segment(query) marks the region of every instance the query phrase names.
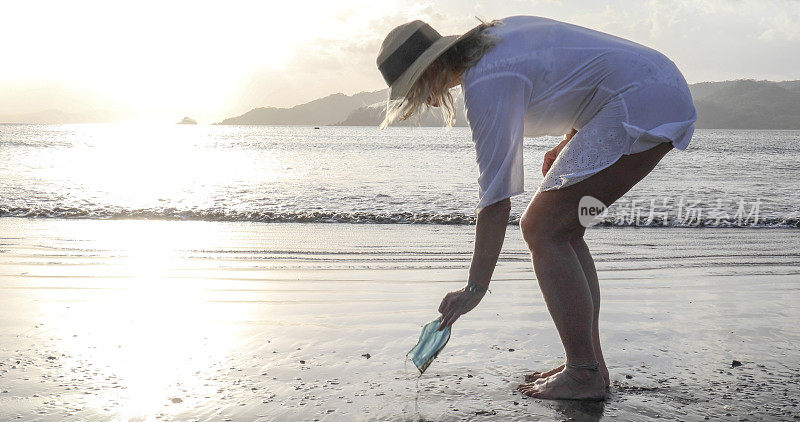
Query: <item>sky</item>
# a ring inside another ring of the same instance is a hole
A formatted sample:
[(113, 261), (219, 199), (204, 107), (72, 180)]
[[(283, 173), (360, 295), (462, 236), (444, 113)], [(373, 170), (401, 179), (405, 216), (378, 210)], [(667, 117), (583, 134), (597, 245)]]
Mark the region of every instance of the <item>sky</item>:
[(383, 38), (393, 27), (417, 18), (426, 21), (444, 35), (461, 33), (478, 24), (477, 18), (492, 19), (521, 14), (543, 16), (614, 34), (659, 50), (675, 61), (689, 83), (747, 78), (774, 80), (800, 80), (800, 0), (624, 0), (604, 2), (596, 0), (416, 1), (407, 0), (267, 1), (154, 1), (120, 2), (98, 1), (0, 1), (0, 11), (4, 18), (0, 30), (0, 117), (17, 116), (53, 109), (111, 120), (177, 121), (186, 115), (209, 124), (263, 106), (288, 107), (338, 92), (349, 94), (386, 87), (374, 63)]

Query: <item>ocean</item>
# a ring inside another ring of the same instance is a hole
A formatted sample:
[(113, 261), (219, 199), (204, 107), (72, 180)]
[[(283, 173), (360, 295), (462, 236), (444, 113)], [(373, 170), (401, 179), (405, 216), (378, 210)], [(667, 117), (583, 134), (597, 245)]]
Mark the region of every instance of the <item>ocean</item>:
[[(478, 169), (468, 128), (395, 127), (384, 131), (371, 127), (213, 126), (109, 124), (63, 125), (0, 125), (0, 217), (114, 219), (414, 224), (474, 224)], [(800, 131), (732, 130), (697, 130), (687, 151), (672, 150), (647, 178), (610, 208), (600, 224), (607, 226), (721, 227), (800, 227), (800, 194), (796, 186), (800, 167)], [(514, 197), (511, 223), (517, 222), (540, 182), (542, 155), (561, 139), (544, 137), (525, 139), (525, 194)]]
[[(456, 321), (450, 341), (422, 377), (406, 358), (425, 324), (435, 319), (443, 296), (465, 286), (473, 250), (477, 168), (468, 129), (336, 127), (269, 127), (96, 124), (92, 125), (0, 125), (0, 260), (0, 420), (322, 420), (331, 421), (688, 420), (796, 420), (800, 406), (800, 307), (800, 258), (797, 131), (699, 130), (687, 151), (671, 151), (656, 169), (608, 211), (602, 226), (586, 232), (601, 284), (600, 334), (611, 383), (607, 401), (597, 403), (537, 400), (522, 396), (515, 390), (525, 374), (563, 363), (563, 349), (531, 267), (531, 255), (518, 228), (510, 227), (488, 292), (479, 306)], [(538, 186), (542, 156), (559, 138), (526, 139), (526, 193), (513, 199), (513, 225)]]

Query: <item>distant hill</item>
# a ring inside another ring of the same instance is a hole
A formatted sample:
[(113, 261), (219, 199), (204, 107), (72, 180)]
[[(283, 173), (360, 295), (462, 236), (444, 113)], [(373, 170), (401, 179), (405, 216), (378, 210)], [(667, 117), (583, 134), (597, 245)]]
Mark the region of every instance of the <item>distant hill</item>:
[(800, 129), (800, 81), (771, 82), (767, 81), (739, 80), (716, 83), (695, 84), (690, 87), (698, 114), (697, 128), (763, 129)]
[[(800, 129), (800, 80), (779, 82), (748, 80), (736, 80), (717, 82), (706, 82), (689, 85), (698, 113), (697, 128), (764, 129)], [(383, 91), (365, 92), (350, 96), (336, 94), (291, 108), (257, 108), (241, 116), (225, 120), (220, 124), (284, 125), (320, 125), (377, 126), (382, 121), (387, 93)], [(394, 126), (442, 126), (438, 113), (427, 112), (419, 118), (414, 117), (404, 122), (396, 122)], [(466, 126), (466, 121), (463, 114), (463, 98), (459, 98), (456, 126)]]
[(346, 119), (350, 113), (361, 107), (376, 103), (387, 98), (386, 90), (371, 92), (363, 92), (350, 96), (340, 93), (335, 94), (303, 104), (289, 108), (262, 107), (253, 109), (242, 115), (226, 119), (218, 124), (225, 125), (331, 125)]
[[(303, 104), (289, 108), (262, 107), (253, 109), (242, 115), (226, 119), (217, 124), (224, 125), (329, 125), (352, 126), (378, 126), (382, 120), (385, 109), (385, 103), (388, 96), (388, 89), (378, 91), (357, 93), (351, 96), (338, 93)], [(442, 126), (442, 120), (437, 111), (429, 111), (419, 116), (400, 122), (395, 122), (392, 126)], [(463, 97), (459, 97), (456, 104), (458, 111), (456, 122), (456, 126), (466, 126), (466, 119), (464, 115)]]

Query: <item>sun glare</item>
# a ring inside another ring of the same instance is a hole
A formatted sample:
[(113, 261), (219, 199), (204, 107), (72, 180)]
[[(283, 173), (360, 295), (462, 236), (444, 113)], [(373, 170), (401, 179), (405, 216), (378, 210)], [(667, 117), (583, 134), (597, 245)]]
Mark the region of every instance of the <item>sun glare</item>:
[(78, 137), (79, 141), (73, 147), (80, 151), (45, 151), (42, 160), (53, 164), (43, 168), (43, 174), (56, 183), (75, 188), (75, 194), (91, 202), (95, 196), (113, 199), (119, 204), (129, 209), (187, 209), (187, 207), (212, 207), (217, 186), (242, 183), (256, 185), (268, 184), (280, 178), (292, 177), (292, 173), (284, 170), (290, 158), (274, 153), (265, 153), (256, 157), (247, 150), (218, 147), (212, 133), (214, 127), (200, 126), (125, 124), (109, 124), (100, 130), (95, 127), (90, 133)]
[[(64, 359), (66, 371), (85, 370), (87, 362), (96, 369), (90, 373), (96, 385), (112, 383), (118, 393), (104, 397), (93, 405), (101, 409), (113, 405), (111, 411), (126, 420), (133, 418), (148, 418), (163, 412), (168, 400), (171, 411), (178, 412), (197, 405), (186, 398), (186, 390), (197, 394), (213, 394), (219, 387), (210, 382), (217, 367), (236, 346), (239, 337), (228, 321), (245, 316), (231, 313), (219, 314), (209, 297), (213, 279), (181, 276), (184, 272), (192, 273), (191, 251), (208, 242), (220, 242), (219, 225), (199, 223), (175, 223), (152, 221), (119, 221), (93, 233), (81, 233), (82, 238), (94, 239), (90, 247), (117, 252), (119, 264), (114, 272), (106, 275), (102, 288), (86, 290), (93, 297), (65, 310), (63, 302), (45, 300), (39, 301), (46, 325), (54, 330), (64, 354), (74, 360)], [(76, 237), (76, 233), (63, 233), (64, 237)]]
[(195, 2), (140, 2), (127, 4), (110, 2), (11, 2), (3, 5), (4, 16), (35, 16), (35, 19), (6, 19), (0, 30), (0, 37), (11, 41), (4, 44), (4, 57), (15, 57), (0, 68), (0, 90), (28, 91), (25, 102), (45, 85), (79, 101), (73, 105), (79, 108), (113, 108), (112, 112), (122, 118), (172, 120), (188, 113), (204, 121), (218, 121), (225, 117), (255, 72), (282, 68), (296, 54), (305, 50), (302, 45), (313, 40), (341, 37), (348, 27), (343, 25), (341, 15), (348, 9), (339, 2), (229, 2), (215, 5)]

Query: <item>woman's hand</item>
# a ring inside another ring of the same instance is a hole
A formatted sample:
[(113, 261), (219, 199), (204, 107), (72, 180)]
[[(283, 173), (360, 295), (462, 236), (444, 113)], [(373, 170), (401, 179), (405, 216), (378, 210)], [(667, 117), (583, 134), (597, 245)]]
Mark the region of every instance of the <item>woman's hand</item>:
[(543, 176), (545, 176), (556, 159), (560, 153), (566, 145), (572, 138), (577, 132), (577, 130), (573, 129), (570, 133), (566, 135), (565, 140), (560, 143), (555, 147), (547, 152), (544, 157), (543, 164), (542, 168)]
[(543, 162), (542, 169), (543, 176), (546, 176), (547, 173), (556, 159), (560, 152), (562, 148), (560, 143), (559, 146), (557, 146), (545, 153)]
[(440, 330), (453, 324), (459, 317), (475, 308), (482, 299), (486, 292), (468, 291), (464, 287), (460, 290), (446, 294), (439, 307), (439, 311), (442, 315), (441, 319)]

